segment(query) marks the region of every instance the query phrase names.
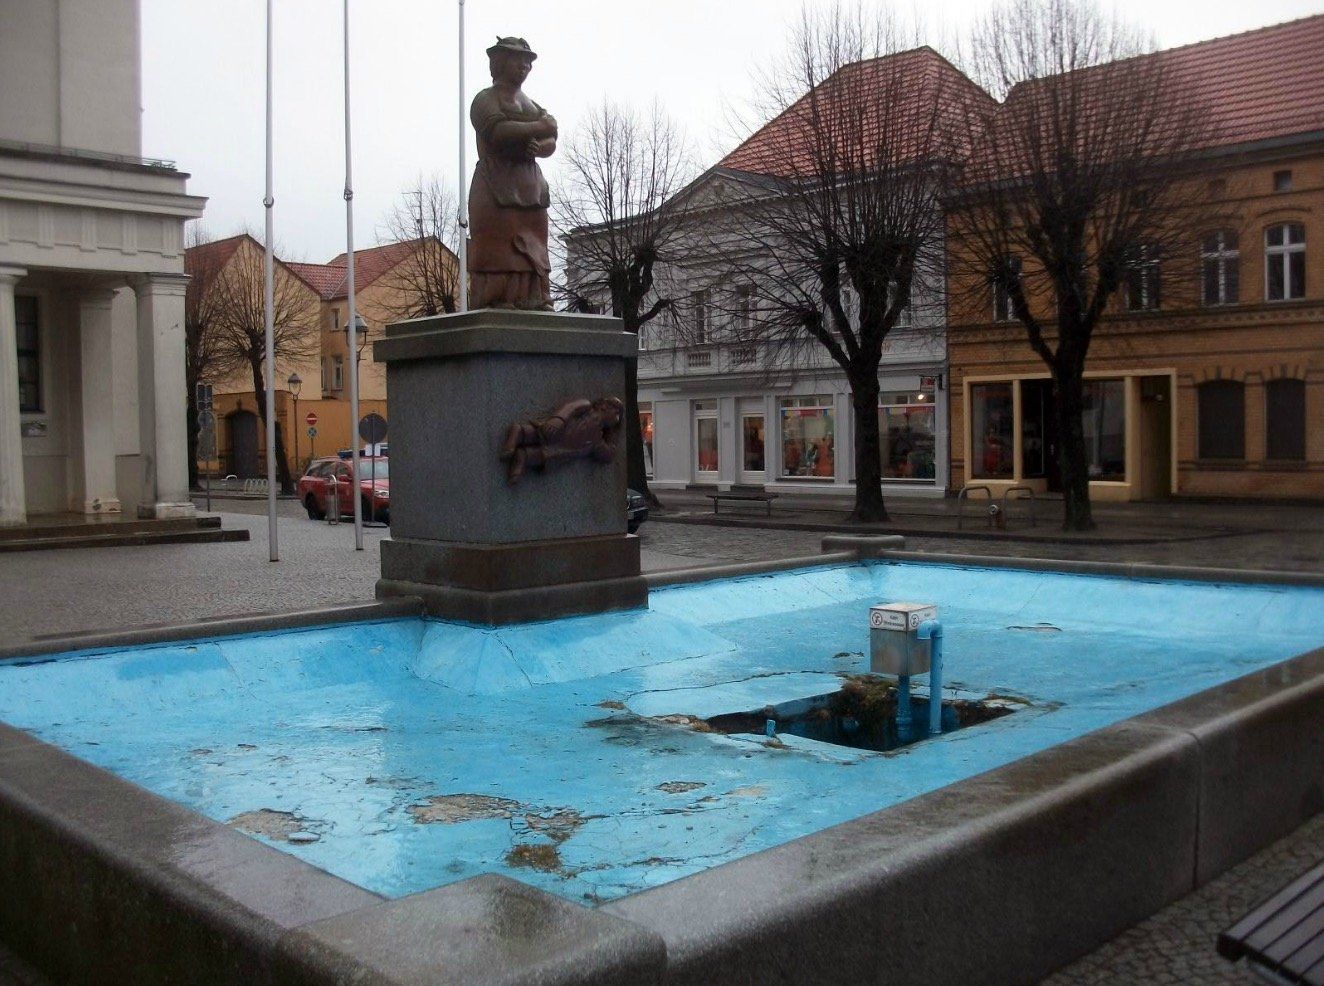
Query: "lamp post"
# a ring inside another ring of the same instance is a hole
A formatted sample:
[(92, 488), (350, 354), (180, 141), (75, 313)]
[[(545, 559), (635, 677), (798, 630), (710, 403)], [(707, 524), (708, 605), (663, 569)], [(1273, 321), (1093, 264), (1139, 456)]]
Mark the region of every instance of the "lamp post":
[(296, 373), (292, 373), (286, 380), (293, 398), (294, 407), (293, 426), (292, 430), (294, 437), (295, 468), (297, 472), (300, 468), (299, 443), (298, 437), (300, 426), (300, 420), (298, 414), (298, 403), (301, 390), (302, 379)]

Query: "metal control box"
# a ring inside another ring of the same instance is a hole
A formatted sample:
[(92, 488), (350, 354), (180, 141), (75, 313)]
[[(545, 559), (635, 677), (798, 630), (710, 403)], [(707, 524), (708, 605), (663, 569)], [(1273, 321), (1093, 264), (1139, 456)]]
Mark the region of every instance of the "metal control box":
[(937, 605), (902, 602), (874, 605), (870, 610), (870, 668), (873, 673), (907, 676), (928, 673), (931, 661), (931, 641), (918, 639), (917, 631), (922, 622), (938, 619)]

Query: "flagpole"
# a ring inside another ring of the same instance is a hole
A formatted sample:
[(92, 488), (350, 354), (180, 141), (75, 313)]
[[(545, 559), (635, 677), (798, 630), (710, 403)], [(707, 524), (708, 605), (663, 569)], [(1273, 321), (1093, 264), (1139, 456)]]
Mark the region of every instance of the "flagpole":
[(457, 310), (462, 313), (468, 310), (468, 284), (467, 259), (468, 221), (466, 184), (466, 147), (467, 133), (465, 123), (465, 85), (464, 16), (465, 0), (458, 0), (459, 29), (458, 34), (458, 60), (459, 72), (458, 95), (458, 122), (459, 178), (457, 183), (459, 258), (459, 296), (457, 300)]
[(266, 23), (267, 30), (266, 67), (266, 129), (265, 194), (263, 202), (265, 214), (264, 301), (265, 365), (266, 372), (265, 407), (267, 456), (266, 460), (268, 509), (269, 561), (279, 561), (276, 509), (276, 450), (274, 329), (273, 178), (273, 0), (267, 0)]
[(362, 502), (360, 482), (360, 461), (358, 440), (359, 404), (359, 373), (357, 343), (357, 325), (353, 228), (350, 96), (349, 0), (343, 0), (344, 38), (344, 90), (345, 178), (344, 197), (346, 204), (346, 241), (348, 321), (348, 359), (350, 363), (350, 423), (351, 457), (354, 488), (352, 497), (356, 550), (363, 551)]

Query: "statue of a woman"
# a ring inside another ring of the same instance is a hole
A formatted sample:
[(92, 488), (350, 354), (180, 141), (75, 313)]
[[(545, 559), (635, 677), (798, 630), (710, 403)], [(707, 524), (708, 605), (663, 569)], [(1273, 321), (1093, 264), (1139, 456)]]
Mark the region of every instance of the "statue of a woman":
[(521, 86), (536, 56), (523, 38), (506, 37), (487, 49), (494, 86), (479, 92), (471, 104), (471, 121), (477, 136), (478, 160), (469, 194), (469, 211), (472, 234), (468, 248), (467, 265), (470, 277), (470, 308), (550, 309), (548, 238), (549, 189), (536, 160), (554, 154), (558, 132), (556, 120), (522, 92)]

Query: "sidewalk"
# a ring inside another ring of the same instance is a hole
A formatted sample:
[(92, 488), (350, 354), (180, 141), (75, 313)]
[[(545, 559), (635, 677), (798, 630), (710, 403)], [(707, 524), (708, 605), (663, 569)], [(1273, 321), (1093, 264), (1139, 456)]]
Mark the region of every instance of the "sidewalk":
[(850, 498), (786, 493), (773, 501), (770, 517), (763, 503), (723, 503), (717, 515), (705, 491), (664, 491), (659, 492), (663, 507), (651, 510), (652, 521), (694, 526), (831, 533), (900, 534), (912, 539), (917, 550), (1131, 561), (1309, 572), (1324, 572), (1324, 506), (1304, 506), (1171, 501), (1094, 504), (1095, 531), (1069, 533), (1061, 529), (1062, 500), (1042, 498), (1035, 503), (1036, 523), (1031, 525), (1026, 506), (1015, 504), (1005, 530), (990, 527), (985, 505), (967, 505), (961, 528), (955, 499), (887, 498), (888, 522), (862, 525), (846, 521), (853, 504)]

